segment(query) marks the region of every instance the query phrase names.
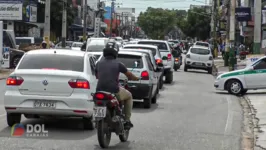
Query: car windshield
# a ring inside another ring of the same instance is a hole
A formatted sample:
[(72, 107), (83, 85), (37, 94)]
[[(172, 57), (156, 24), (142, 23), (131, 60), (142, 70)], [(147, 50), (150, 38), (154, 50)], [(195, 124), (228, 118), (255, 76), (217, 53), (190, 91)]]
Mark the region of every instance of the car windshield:
[(96, 52), (103, 51), (103, 50), (105, 47), (105, 45), (90, 45), (90, 43), (87, 47), (87, 52)]
[[(121, 62), (128, 68), (143, 68), (143, 64), (141, 56), (129, 55), (123, 54), (119, 54), (117, 60)], [(135, 62), (137, 61), (138, 63), (138, 67), (135, 67)]]
[(202, 55), (206, 55), (210, 54), (210, 50), (206, 49), (198, 48), (192, 48), (190, 51), (192, 52), (190, 53)]
[(138, 44), (140, 44), (153, 45), (158, 46), (159, 51), (169, 51), (166, 44), (162, 42), (158, 42), (146, 41), (139, 41)]
[(209, 47), (209, 44), (207, 43), (197, 42), (195, 45), (207, 47)]
[(21, 61), (18, 67), (18, 69), (35, 69), (54, 68), (60, 70), (68, 70), (80, 72), (83, 72), (84, 64), (84, 58), (81, 56), (62, 55), (58, 54), (57, 55), (51, 54), (28, 54), (30, 55), (25, 55)]
[(151, 50), (154, 57), (156, 54), (156, 49), (152, 48), (144, 47), (139, 46), (141, 47), (131, 46), (133, 47), (124, 47), (124, 49), (140, 49), (141, 50), (142, 49), (147, 50)]

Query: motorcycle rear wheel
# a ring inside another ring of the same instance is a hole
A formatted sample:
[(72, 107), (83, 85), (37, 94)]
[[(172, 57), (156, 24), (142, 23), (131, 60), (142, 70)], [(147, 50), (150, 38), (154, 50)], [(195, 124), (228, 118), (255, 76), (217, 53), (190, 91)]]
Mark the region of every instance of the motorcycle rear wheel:
[(104, 119), (100, 120), (97, 124), (97, 131), (98, 141), (101, 148), (108, 148), (111, 140), (111, 136), (112, 134), (110, 130), (108, 128), (108, 123), (104, 120), (106, 119)]
[(121, 142), (126, 142), (128, 140), (129, 134), (129, 130), (125, 130), (124, 134), (123, 135), (119, 135), (119, 138)]

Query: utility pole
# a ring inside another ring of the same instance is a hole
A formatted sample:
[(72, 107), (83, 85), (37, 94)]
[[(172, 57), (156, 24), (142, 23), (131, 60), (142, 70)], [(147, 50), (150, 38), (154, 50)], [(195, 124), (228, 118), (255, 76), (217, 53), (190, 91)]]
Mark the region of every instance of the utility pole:
[(50, 0), (46, 0), (45, 3), (45, 17), (44, 30), (44, 34), (45, 40), (47, 44), (47, 48), (50, 48), (50, 8), (51, 2)]
[[(261, 18), (262, 20), (261, 16), (262, 12), (261, 13), (262, 0), (254, 0), (254, 39), (253, 50), (253, 54), (260, 54), (261, 52)], [(265, 53), (263, 52), (262, 52), (263, 54)]]
[(227, 5), (226, 3), (227, 10), (226, 15), (227, 13), (226, 26), (226, 43), (225, 47), (224, 62), (224, 66), (228, 66), (229, 64), (229, 57), (230, 45), (229, 47), (230, 43), (229, 41), (230, 35), (229, 37), (230, 31), (230, 1), (228, 1)]
[(66, 46), (66, 35), (67, 29), (66, 31), (67, 21), (67, 9), (66, 11), (67, 4), (67, 0), (64, 0), (63, 2), (63, 6), (62, 21), (62, 47), (65, 48)]
[(87, 31), (87, 0), (83, 0), (83, 41), (86, 41)]
[(214, 19), (214, 25), (213, 29), (214, 27), (213, 35), (214, 49), (214, 55), (213, 53), (214, 57), (216, 57), (218, 56), (217, 47), (218, 49), (217, 38), (217, 15), (218, 17), (217, 12), (217, 0), (214, 0), (214, 13), (213, 11)]
[(230, 35), (229, 33), (230, 39), (230, 45), (229, 62), (229, 71), (231, 71), (235, 70), (236, 61), (235, 48), (236, 48), (235, 45), (235, 12), (236, 4), (236, 0), (231, 0), (230, 15)]
[(112, 28), (113, 20), (113, 16), (115, 5), (115, 0), (112, 0), (111, 7), (111, 16), (110, 29), (110, 37), (112, 37), (112, 33), (113, 29)]

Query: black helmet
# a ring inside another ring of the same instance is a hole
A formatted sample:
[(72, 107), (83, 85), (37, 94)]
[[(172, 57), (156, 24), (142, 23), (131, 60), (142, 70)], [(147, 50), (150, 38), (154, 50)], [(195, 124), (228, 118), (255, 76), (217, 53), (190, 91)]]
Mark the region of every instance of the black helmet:
[(108, 42), (105, 46), (104, 50), (103, 51), (103, 56), (105, 57), (109, 56), (113, 56), (115, 59), (117, 57), (119, 50), (119, 46), (115, 43), (117, 42), (115, 42), (111, 41), (113, 42)]

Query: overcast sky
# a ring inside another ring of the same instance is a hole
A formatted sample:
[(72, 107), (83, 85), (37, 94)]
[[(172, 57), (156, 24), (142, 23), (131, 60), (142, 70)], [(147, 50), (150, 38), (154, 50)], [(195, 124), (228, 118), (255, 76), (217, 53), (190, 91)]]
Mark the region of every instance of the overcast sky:
[(148, 7), (156, 7), (172, 9), (172, 8), (177, 9), (179, 9), (188, 10), (190, 5), (192, 4), (195, 5), (204, 5), (205, 3), (209, 4), (209, 0), (116, 0), (116, 3), (120, 3), (124, 4), (119, 7), (123, 7), (136, 8), (136, 16), (138, 16), (138, 15), (141, 11), (145, 11), (147, 8)]

